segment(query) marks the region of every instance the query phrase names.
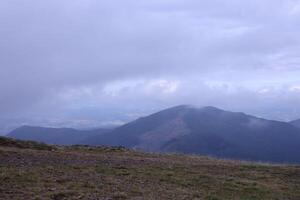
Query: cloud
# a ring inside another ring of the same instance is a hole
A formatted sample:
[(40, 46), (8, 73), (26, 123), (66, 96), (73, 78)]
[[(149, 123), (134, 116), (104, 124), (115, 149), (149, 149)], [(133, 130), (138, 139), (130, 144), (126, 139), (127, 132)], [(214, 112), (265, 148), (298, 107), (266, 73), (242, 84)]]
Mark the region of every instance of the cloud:
[[(236, 0), (222, 1), (171, 0), (136, 1), (68, 0), (64, 1), (54, 0), (37, 1), (29, 0), (2, 0), (0, 4), (0, 71), (0, 115), (42, 115), (39, 113), (48, 113), (52, 115), (71, 115), (69, 110), (93, 106), (103, 109), (103, 105), (111, 109), (123, 109), (126, 114), (135, 107), (142, 107), (140, 113), (178, 103), (209, 104), (248, 111), (252, 113), (262, 113), (266, 116), (275, 116), (271, 110), (281, 105), (280, 113), (287, 113), (288, 119), (295, 116), (292, 108), (300, 108), (296, 102), (299, 98), (293, 87), (299, 85), (300, 65), (299, 55), (300, 49), (300, 40), (299, 1), (293, 0), (240, 1)], [(257, 102), (256, 108), (252, 102)], [(112, 121), (117, 119), (107, 119)]]

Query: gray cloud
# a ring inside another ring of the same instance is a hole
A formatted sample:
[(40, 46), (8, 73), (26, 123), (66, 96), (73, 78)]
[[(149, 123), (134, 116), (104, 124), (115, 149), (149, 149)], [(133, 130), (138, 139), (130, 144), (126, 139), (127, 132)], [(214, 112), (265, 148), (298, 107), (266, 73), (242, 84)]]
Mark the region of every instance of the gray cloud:
[[(101, 110), (105, 106), (112, 109), (125, 109), (129, 114), (132, 109), (131, 102), (135, 102), (134, 107), (141, 106), (141, 113), (179, 103), (209, 104), (232, 109), (239, 109), (255, 114), (273, 117), (278, 116), (274, 110), (279, 108), (282, 118), (295, 118), (295, 110), (299, 109), (299, 92), (292, 88), (299, 86), (300, 64), (299, 54), (300, 50), (300, 2), (295, 0), (286, 1), (278, 0), (252, 1), (222, 0), (206, 1), (187, 0), (121, 1), (76, 0), (61, 1), (57, 0), (36, 1), (30, 0), (2, 0), (0, 4), (0, 95), (0, 115), (42, 115), (39, 113), (54, 113), (50, 115), (70, 115), (72, 109), (83, 109), (91, 104)], [(178, 82), (178, 88), (172, 92), (166, 92), (163, 84), (174, 84)], [(115, 91), (115, 97), (107, 90), (116, 83), (121, 90)], [(259, 90), (269, 91), (263, 97)], [(81, 94), (82, 88), (90, 92)], [(157, 83), (157, 79), (165, 82)], [(122, 85), (130, 84), (127, 88)]]

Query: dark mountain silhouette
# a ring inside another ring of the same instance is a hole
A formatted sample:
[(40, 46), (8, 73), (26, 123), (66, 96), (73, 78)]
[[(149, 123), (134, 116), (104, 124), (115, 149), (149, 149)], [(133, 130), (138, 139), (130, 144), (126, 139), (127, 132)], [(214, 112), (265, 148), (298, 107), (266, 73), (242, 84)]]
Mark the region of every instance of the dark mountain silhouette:
[(21, 127), (16, 129), (11, 132), (6, 136), (9, 137), (22, 140), (30, 140), (39, 142), (43, 142), (49, 144), (65, 145), (84, 144), (85, 139), (91, 137), (92, 137), (103, 134), (111, 130), (107, 129), (103, 129), (87, 130), (78, 130), (70, 128), (49, 128), (29, 126), (23, 126)]
[(190, 106), (183, 105), (161, 111), (146, 117), (140, 118), (134, 121), (112, 130), (105, 129), (85, 130), (78, 130), (66, 128), (48, 128), (24, 126), (14, 130), (7, 136), (14, 138), (24, 140), (30, 140), (52, 144), (66, 145), (81, 144), (122, 146), (156, 152), (176, 152), (180, 153), (208, 155), (223, 158), (276, 162), (300, 163), (300, 129), (296, 127), (295, 123), (288, 123), (263, 119), (241, 113), (225, 111), (214, 107), (209, 107), (197, 108)]
[(299, 128), (300, 128), (300, 119), (292, 121), (289, 123), (291, 124)]
[(208, 155), (224, 158), (242, 159), (247, 160), (278, 162), (300, 163), (300, 130), (294, 126), (288, 123), (263, 119), (241, 113), (230, 112), (211, 107), (197, 108), (183, 105), (171, 108), (139, 119), (115, 129), (111, 133), (91, 137), (85, 141), (92, 145), (120, 145), (131, 148), (136, 148), (148, 151), (163, 152), (175, 152)]

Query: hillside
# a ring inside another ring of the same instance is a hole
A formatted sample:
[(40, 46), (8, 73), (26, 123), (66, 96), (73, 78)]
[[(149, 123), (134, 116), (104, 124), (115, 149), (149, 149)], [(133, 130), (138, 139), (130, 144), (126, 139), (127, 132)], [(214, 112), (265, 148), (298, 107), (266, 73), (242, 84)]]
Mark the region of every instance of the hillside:
[(56, 149), (56, 147), (52, 145), (48, 145), (43, 143), (40, 143), (32, 141), (26, 141), (18, 140), (10, 138), (8, 138), (0, 136), (0, 147), (15, 147), (21, 149), (29, 149), (44, 150), (48, 150), (50, 151)]
[(81, 146), (65, 147), (57, 147), (34, 143), (39, 146), (50, 147), (41, 149), (34, 145), (26, 146), (28, 142), (24, 142), (0, 138), (0, 199), (7, 199), (11, 200), (26, 199), (61, 200), (66, 199), (105, 200), (110, 199), (114, 200), (121, 199), (212, 199), (216, 200), (238, 199), (300, 199), (300, 166), (280, 166), (217, 160), (206, 157), (152, 154), (133, 151), (120, 148), (108, 148), (102, 147), (94, 148)]
[(197, 154), (215, 156), (221, 158), (227, 158), (284, 163), (300, 163), (300, 130), (294, 126), (288, 123), (263, 119), (241, 113), (231, 112), (212, 107), (197, 108), (183, 105), (164, 110), (146, 117), (144, 117), (115, 129), (111, 133), (89, 138), (87, 143), (91, 145), (121, 145), (129, 148), (133, 148), (157, 152), (177, 152), (191, 154)]
[(290, 123), (295, 126), (299, 128), (300, 128), (300, 119), (292, 121)]
[(49, 128), (41, 127), (27, 126), (23, 126), (21, 127), (16, 129), (9, 133), (7, 136), (13, 138), (23, 140), (30, 140), (39, 142), (43, 142), (48, 144), (67, 145), (80, 144), (84, 144), (84, 142), (87, 138), (92, 137), (106, 133), (111, 130), (107, 129), (87, 130), (78, 130), (70, 128)]

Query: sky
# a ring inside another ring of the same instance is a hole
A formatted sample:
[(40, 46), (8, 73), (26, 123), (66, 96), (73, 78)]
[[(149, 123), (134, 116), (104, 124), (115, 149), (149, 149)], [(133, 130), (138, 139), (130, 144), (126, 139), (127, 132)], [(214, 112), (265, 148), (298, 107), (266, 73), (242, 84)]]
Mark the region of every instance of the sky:
[(286, 121), (300, 118), (300, 0), (294, 0), (164, 0), (114, 0), (110, 1), (96, 0), (0, 0), (0, 132), (23, 123), (39, 125), (86, 127), (109, 125), (117, 125), (168, 107), (183, 104), (199, 106), (214, 106), (227, 110), (244, 112), (266, 118)]

